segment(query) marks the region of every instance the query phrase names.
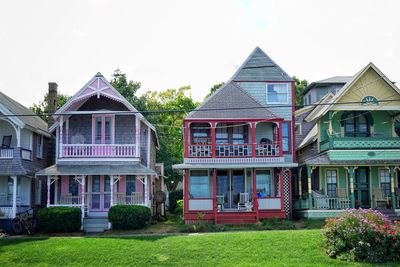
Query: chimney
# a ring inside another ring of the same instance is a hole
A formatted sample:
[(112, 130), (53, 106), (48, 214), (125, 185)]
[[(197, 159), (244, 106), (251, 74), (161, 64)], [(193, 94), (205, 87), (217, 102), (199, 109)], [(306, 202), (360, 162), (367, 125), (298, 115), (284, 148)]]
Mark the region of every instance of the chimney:
[[(57, 83), (53, 82), (49, 82), (48, 85), (48, 110), (49, 114), (53, 114), (56, 112), (57, 106), (56, 102), (57, 98), (57, 87), (58, 87)], [(54, 122), (53, 116), (49, 115), (48, 120), (48, 126), (50, 127)]]

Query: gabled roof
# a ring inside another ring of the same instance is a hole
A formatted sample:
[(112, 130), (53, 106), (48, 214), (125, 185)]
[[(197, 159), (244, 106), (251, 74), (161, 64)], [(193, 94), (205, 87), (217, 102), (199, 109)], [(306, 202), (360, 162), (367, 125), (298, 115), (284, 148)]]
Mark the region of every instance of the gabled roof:
[(194, 111), (190, 112), (186, 118), (193, 119), (213, 119), (222, 118), (226, 119), (247, 118), (253, 118), (268, 119), (277, 118), (271, 111), (256, 100), (235, 82), (230, 82), (225, 84), (204, 101), (201, 105), (197, 107)]
[(68, 100), (62, 107), (57, 110), (53, 116), (57, 121), (50, 127), (49, 131), (51, 132), (55, 130), (59, 123), (57, 119), (60, 114), (66, 114), (70, 111), (78, 110), (80, 106), (86, 102), (90, 97), (95, 96), (102, 96), (113, 100), (121, 103), (130, 111), (139, 117), (148, 127), (154, 131), (156, 138), (156, 143), (158, 148), (159, 146), (158, 138), (156, 128), (149, 122), (145, 119), (143, 115), (118, 92), (107, 80), (99, 71), (91, 80)]
[(267, 55), (263, 50), (258, 47), (257, 46), (236, 72), (229, 81), (283, 81), (292, 82), (293, 80), (288, 74)]
[(381, 72), (372, 62), (365, 67), (355, 75), (354, 75), (352, 79), (345, 84), (340, 90), (339, 92), (335, 94), (329, 102), (330, 105), (326, 105), (321, 107), (319, 111), (311, 115), (306, 118), (306, 121), (310, 121), (315, 120), (321, 117), (327, 113), (334, 105), (335, 104), (340, 104), (339, 100), (346, 94), (349, 90), (363, 75), (365, 73), (370, 69), (374, 70), (382, 80), (386, 82), (386, 84), (390, 86), (395, 92), (400, 95), (400, 89)]
[(0, 92), (0, 113), (3, 113), (5, 115), (28, 115), (26, 116), (19, 116), (9, 117), (9, 119), (22, 128), (27, 128), (32, 131), (36, 132), (40, 134), (49, 136), (47, 129), (47, 123), (44, 121), (31, 110), (4, 94), (4, 93)]
[(337, 85), (343, 85), (345, 84), (353, 78), (353, 76), (335, 76), (329, 78), (313, 82), (308, 85), (302, 93), (302, 95), (305, 95), (308, 91), (317, 86)]

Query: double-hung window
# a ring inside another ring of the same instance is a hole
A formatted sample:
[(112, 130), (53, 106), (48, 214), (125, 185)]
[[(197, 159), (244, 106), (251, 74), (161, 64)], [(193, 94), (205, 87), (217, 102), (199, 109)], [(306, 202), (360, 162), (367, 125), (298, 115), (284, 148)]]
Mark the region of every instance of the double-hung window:
[(337, 186), (338, 182), (337, 175), (337, 171), (335, 170), (328, 170), (326, 171), (327, 185), (327, 195), (330, 197), (336, 197), (337, 193)]
[(257, 197), (259, 198), (270, 197), (273, 195), (272, 188), (272, 180), (271, 171), (269, 170), (257, 170), (256, 175), (256, 183)]
[(389, 170), (387, 169), (380, 169), (379, 171), (380, 183), (383, 195), (386, 197), (390, 196), (391, 190), (390, 177)]
[(266, 86), (266, 100), (267, 104), (288, 104), (289, 102), (289, 84), (285, 83), (268, 83)]
[(37, 139), (36, 157), (39, 158), (43, 158), (43, 136), (38, 136)]
[(189, 183), (189, 188), (190, 198), (210, 198), (212, 190), (211, 185), (212, 183), (207, 170), (193, 170), (190, 172)]

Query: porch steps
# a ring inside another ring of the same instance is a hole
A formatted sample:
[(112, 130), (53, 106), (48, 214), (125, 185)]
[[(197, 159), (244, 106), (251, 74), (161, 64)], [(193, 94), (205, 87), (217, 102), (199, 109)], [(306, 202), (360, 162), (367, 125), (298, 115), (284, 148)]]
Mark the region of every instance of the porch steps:
[(377, 209), (378, 211), (387, 216), (389, 220), (394, 221), (399, 221), (400, 219), (400, 217), (398, 213), (393, 209)]
[(240, 225), (238, 224), (253, 224), (257, 222), (256, 217), (256, 215), (252, 213), (236, 212), (221, 212), (217, 214), (217, 224)]
[(106, 231), (108, 228), (109, 222), (107, 217), (86, 217), (88, 218), (84, 218), (83, 225), (83, 229), (85, 232), (92, 233), (97, 233)]

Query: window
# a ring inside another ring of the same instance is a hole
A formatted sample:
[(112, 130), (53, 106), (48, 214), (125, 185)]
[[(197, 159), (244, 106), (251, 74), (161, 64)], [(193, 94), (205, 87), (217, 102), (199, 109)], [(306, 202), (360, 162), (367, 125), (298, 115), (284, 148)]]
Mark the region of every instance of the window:
[(192, 171), (190, 172), (189, 183), (189, 194), (190, 198), (210, 198), (212, 190), (211, 189), (211, 183), (210, 178), (208, 175), (208, 171), (206, 170), (195, 170), (197, 171)]
[(126, 195), (130, 195), (135, 192), (136, 192), (136, 177), (132, 175), (128, 175), (127, 177), (126, 175)]
[(191, 125), (192, 139), (192, 143), (195, 144), (206, 144), (211, 143), (210, 132), (210, 125), (207, 123), (196, 123)]
[(113, 130), (114, 125), (113, 120), (115, 118), (110, 115), (95, 115), (97, 116), (93, 116), (93, 143), (98, 144), (109, 144), (113, 143), (113, 139), (114, 135), (113, 133), (114, 129)]
[(290, 140), (290, 130), (289, 122), (283, 122), (282, 125), (282, 151), (285, 152), (289, 152)]
[(228, 124), (224, 123), (220, 123), (222, 124), (218, 124), (218, 126), (216, 129), (216, 143), (219, 144), (225, 144), (229, 143), (228, 134)]
[(395, 131), (398, 137), (399, 136), (400, 138), (400, 122), (399, 121), (395, 121)]
[(257, 170), (256, 173), (256, 183), (257, 197), (260, 198), (267, 197), (271, 197), (272, 195), (272, 186), (271, 171), (269, 170)]
[(230, 123), (221, 123), (217, 125), (216, 132), (216, 143), (219, 144), (243, 144), (247, 141), (247, 137), (246, 133), (248, 132), (248, 126), (240, 123), (237, 125)]
[(379, 171), (380, 183), (383, 195), (385, 196), (383, 197), (387, 197), (391, 195), (391, 190), (390, 177), (389, 170), (387, 169), (380, 169)]
[(236, 127), (232, 127), (232, 143), (235, 144), (244, 144), (245, 142), (245, 126), (234, 126)]
[(79, 194), (79, 183), (75, 178), (75, 177), (71, 175), (70, 177), (69, 175), (69, 193), (73, 196), (78, 196)]
[(301, 123), (295, 123), (295, 131), (296, 135), (301, 135), (302, 133), (302, 129), (301, 125), (302, 127)]
[(269, 104), (287, 104), (289, 101), (289, 87), (287, 83), (278, 83), (276, 84), (267, 84), (267, 97), (266, 102)]
[(344, 128), (345, 136), (348, 137), (366, 137), (370, 136), (370, 125), (371, 121), (369, 120), (370, 114), (367, 112), (363, 111), (359, 112), (353, 111), (351, 112), (344, 112), (342, 120), (342, 124), (344, 124)]
[(42, 158), (43, 156), (43, 136), (38, 136), (37, 139), (37, 143), (36, 154), (37, 158)]
[(336, 197), (337, 191), (337, 171), (335, 170), (328, 170), (326, 171), (327, 185), (327, 195), (330, 197)]

